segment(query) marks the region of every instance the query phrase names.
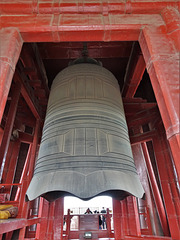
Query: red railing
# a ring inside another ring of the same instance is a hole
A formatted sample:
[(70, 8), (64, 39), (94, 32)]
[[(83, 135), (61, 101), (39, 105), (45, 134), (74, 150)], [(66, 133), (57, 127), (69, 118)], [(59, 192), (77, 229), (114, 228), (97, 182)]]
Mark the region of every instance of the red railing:
[[(4, 184), (0, 184), (0, 204), (15, 204), (15, 205), (19, 203), (20, 194), (22, 185), (21, 183), (13, 183), (7, 184), (9, 183), (2, 183)], [(16, 188), (15, 191), (14, 196), (15, 194), (14, 200), (12, 200), (12, 194), (14, 185), (15, 186), (17, 186), (17, 190)], [(18, 197), (16, 197), (17, 195), (18, 193)]]
[[(114, 235), (114, 233), (112, 229), (113, 228), (112, 219), (112, 214), (109, 213), (109, 209), (107, 209), (107, 213), (105, 214), (71, 214), (69, 209), (68, 214), (64, 216), (64, 232), (63, 230), (64, 239), (76, 239), (81, 235), (85, 233), (83, 232), (90, 231), (99, 238), (102, 237), (106, 238), (115, 236)], [(106, 225), (105, 229), (100, 229), (99, 220), (99, 215), (100, 217), (104, 216), (106, 221)]]

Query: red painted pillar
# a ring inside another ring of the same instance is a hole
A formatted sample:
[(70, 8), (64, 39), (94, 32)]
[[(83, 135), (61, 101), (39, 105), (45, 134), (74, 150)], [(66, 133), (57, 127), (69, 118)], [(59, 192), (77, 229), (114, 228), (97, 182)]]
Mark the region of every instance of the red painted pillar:
[(179, 25), (180, 21), (180, 15), (177, 9), (172, 7), (167, 7), (166, 9), (165, 7), (161, 13), (162, 16), (167, 28), (168, 37), (169, 35), (173, 40), (176, 47), (179, 52), (180, 50), (180, 29)]
[(21, 144), (19, 140), (17, 139), (16, 141), (12, 143), (12, 148), (11, 153), (7, 162), (7, 159), (5, 165), (2, 180), (3, 178), (3, 182), (8, 183), (13, 183), (13, 181), (15, 173), (18, 157), (20, 148), (20, 144)]
[[(25, 202), (25, 197), (28, 186), (31, 180), (33, 174), (34, 166), (36, 158), (37, 147), (39, 140), (39, 132), (40, 122), (38, 118), (36, 121), (36, 125), (34, 131), (33, 141), (31, 151), (29, 162), (28, 170), (26, 174), (24, 175), (24, 179), (22, 180), (21, 197), (20, 196), (19, 211), (18, 216), (22, 218), (27, 218), (28, 216), (29, 204), (30, 206), (29, 202)], [(23, 228), (20, 230), (19, 237), (20, 239), (24, 239), (25, 233), (25, 229), (27, 228)]]
[(128, 216), (127, 203), (127, 199), (125, 199), (120, 202), (121, 206), (122, 214), (121, 220), (122, 224), (122, 229), (121, 227), (122, 231), (122, 235), (123, 237), (129, 235), (130, 229), (129, 230), (128, 220)]
[[(173, 175), (172, 166), (170, 170), (170, 157), (167, 150), (167, 146), (163, 145), (164, 140), (162, 132), (160, 136), (159, 134), (159, 138), (154, 138), (153, 141), (153, 145), (155, 153), (157, 166), (159, 175), (160, 177), (161, 185), (164, 201), (166, 209), (167, 215), (170, 231), (171, 236), (173, 240), (177, 240), (179, 239), (179, 235), (180, 223), (178, 223), (179, 209), (179, 196), (176, 183), (175, 183)], [(176, 206), (177, 203), (177, 208)]]
[(12, 80), (16, 65), (17, 62), (19, 57), (23, 42), (20, 34), (16, 28), (8, 28), (6, 29), (4, 28), (0, 30), (0, 123), (2, 118), (7, 99)]
[(16, 114), (16, 112), (20, 95), (21, 88), (21, 84), (20, 83), (16, 83), (15, 87), (13, 91), (12, 98), (10, 105), (10, 107), (8, 113), (6, 124), (4, 130), (3, 136), (0, 148), (0, 159), (1, 173), (0, 177), (1, 179), (2, 175), (6, 158), (7, 153), (9, 145), (10, 139), (12, 132), (13, 127)]
[(156, 180), (153, 169), (146, 144), (147, 143), (141, 143), (145, 159), (148, 172), (150, 183), (152, 187), (152, 191), (154, 196), (154, 198), (156, 205), (159, 217), (163, 231), (163, 232), (165, 236), (169, 236), (169, 229), (166, 217), (166, 215), (163, 203), (158, 186)]
[(122, 218), (121, 205), (120, 201), (113, 198), (113, 216), (114, 230), (114, 234), (115, 240), (119, 240), (122, 239), (122, 232), (121, 228), (122, 224)]
[(151, 28), (147, 27), (143, 28), (139, 38), (139, 42), (145, 59), (146, 65), (151, 81), (152, 85), (160, 112), (166, 132), (167, 138), (170, 144), (171, 150), (173, 157), (174, 162), (178, 176), (180, 177), (180, 163), (179, 159), (180, 143), (180, 131), (179, 127), (180, 123), (179, 92), (179, 53), (171, 40), (168, 36), (166, 30), (163, 28), (156, 28), (151, 26)]
[(36, 236), (37, 239), (41, 239), (46, 240), (46, 236), (48, 224), (48, 220), (49, 206), (49, 202), (46, 200), (42, 198), (40, 198), (39, 211), (39, 212), (38, 216), (41, 217), (41, 222), (37, 225)]
[(111, 218), (109, 210), (109, 208), (107, 208), (106, 222), (107, 229), (108, 233), (108, 237), (111, 237)]
[[(20, 180), (19, 182), (22, 184), (24, 180), (25, 180), (29, 165), (30, 157), (32, 146), (33, 145), (30, 145), (28, 151), (24, 165)], [(15, 200), (16, 201), (18, 201), (20, 194), (22, 186), (20, 187), (19, 187), (16, 193)]]
[(55, 203), (54, 220), (53, 231), (54, 229), (54, 236), (53, 240), (61, 240), (63, 237), (63, 231), (64, 215), (64, 198), (60, 198), (56, 200)]
[(36, 121), (36, 125), (34, 131), (33, 141), (30, 154), (28, 151), (29, 159), (29, 161), (27, 169), (26, 168), (27, 172), (25, 173), (24, 174), (24, 178), (22, 181), (22, 186), (20, 202), (20, 209), (21, 211), (18, 215), (25, 218), (27, 217), (28, 206), (28, 202), (25, 202), (25, 195), (30, 182), (33, 174), (34, 166), (36, 158), (37, 148), (39, 140), (39, 128), (40, 126), (38, 118)]
[(130, 197), (127, 197), (127, 205), (128, 215), (129, 229), (130, 235), (140, 236), (141, 234), (139, 218), (139, 215), (137, 205), (136, 198), (132, 196), (128, 196)]
[[(13, 183), (14, 178), (16, 170), (16, 169), (18, 158), (20, 148), (20, 144), (21, 144), (19, 140), (14, 141), (16, 142), (11, 143), (12, 147), (11, 151), (11, 155), (6, 160), (4, 169), (2, 179), (3, 182), (6, 183), (10, 184)], [(10, 194), (11, 197), (12, 186), (6, 187), (5, 192)], [(8, 151), (9, 153), (9, 150)]]
[(150, 188), (146, 165), (144, 159), (144, 155), (142, 149), (141, 144), (135, 144), (133, 145), (132, 146), (132, 150), (135, 163), (139, 177), (144, 189), (145, 193), (145, 200), (140, 199), (138, 205), (141, 212), (142, 208), (144, 211), (147, 207), (148, 208), (150, 212), (149, 211), (151, 221), (149, 227), (148, 232), (153, 234), (155, 235), (159, 235), (161, 232), (158, 226), (158, 222), (159, 222), (157, 218), (156, 208), (154, 203), (154, 199), (152, 197), (152, 192)]
[(53, 240), (54, 234), (53, 223), (54, 225), (54, 218), (55, 206), (55, 202), (50, 202), (49, 205), (48, 221), (48, 223), (46, 237), (47, 240)]

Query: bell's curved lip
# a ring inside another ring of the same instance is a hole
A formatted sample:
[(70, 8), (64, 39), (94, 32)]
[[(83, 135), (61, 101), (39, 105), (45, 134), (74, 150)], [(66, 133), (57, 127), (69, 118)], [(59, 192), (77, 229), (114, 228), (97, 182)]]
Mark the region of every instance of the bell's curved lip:
[(139, 198), (142, 198), (144, 194), (144, 191), (138, 177), (138, 175), (115, 171), (102, 170), (93, 172), (87, 175), (78, 172), (66, 171), (67, 172), (58, 171), (45, 174), (34, 175), (27, 191), (26, 195), (27, 199), (31, 201), (40, 196), (45, 198), (50, 201), (56, 200), (57, 198), (71, 195), (79, 198), (83, 200), (87, 200), (99, 195), (110, 195), (120, 199), (121, 200), (128, 195), (132, 195)]

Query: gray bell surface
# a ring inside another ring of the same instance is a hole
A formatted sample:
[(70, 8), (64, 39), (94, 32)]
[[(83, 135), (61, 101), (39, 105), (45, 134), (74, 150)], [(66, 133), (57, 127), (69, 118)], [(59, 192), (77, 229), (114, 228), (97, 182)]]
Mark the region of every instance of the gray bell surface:
[(57, 75), (53, 82), (51, 89), (39, 152), (38, 158), (35, 167), (34, 175), (27, 192), (27, 199), (32, 200), (40, 196), (44, 196), (47, 200), (52, 201), (60, 197), (69, 195), (76, 196), (84, 200), (92, 198), (98, 195), (109, 195), (120, 200), (129, 195), (133, 195), (140, 198), (144, 195), (144, 191), (138, 177), (134, 163), (129, 139), (127, 126), (124, 114), (123, 106), (118, 83), (115, 77), (106, 69), (98, 65), (86, 63), (80, 63), (66, 68)]

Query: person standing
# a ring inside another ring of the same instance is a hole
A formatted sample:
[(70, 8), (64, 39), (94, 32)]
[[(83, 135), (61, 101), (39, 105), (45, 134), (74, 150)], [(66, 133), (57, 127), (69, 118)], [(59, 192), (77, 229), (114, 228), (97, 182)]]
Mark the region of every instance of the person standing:
[(102, 218), (102, 225), (103, 229), (106, 229), (106, 217), (103, 215), (106, 214), (106, 209), (105, 211), (104, 207), (102, 207), (101, 213), (103, 213)]

